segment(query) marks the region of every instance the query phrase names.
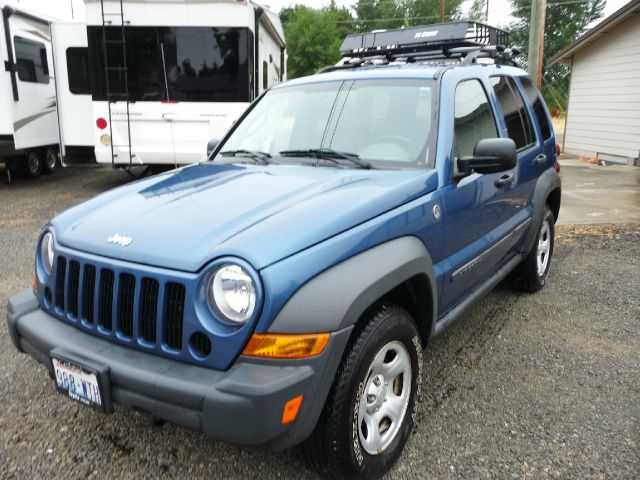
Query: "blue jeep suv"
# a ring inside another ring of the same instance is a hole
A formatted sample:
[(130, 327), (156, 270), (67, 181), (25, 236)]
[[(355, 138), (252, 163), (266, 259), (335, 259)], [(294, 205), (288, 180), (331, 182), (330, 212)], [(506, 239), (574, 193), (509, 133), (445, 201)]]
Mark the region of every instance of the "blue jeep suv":
[(481, 56), (501, 58), (501, 48), (449, 49), (444, 60), (421, 60), (418, 49), (380, 56), (380, 48), (373, 40), (373, 52), (362, 48), (340, 66), (277, 86), (256, 100), (221, 142), (212, 142), (211, 160), (155, 176), (106, 192), (53, 218), (43, 229), (36, 254), (34, 286), (9, 299), (8, 325), (15, 346), (47, 367), (58, 390), (75, 400), (103, 412), (112, 412), (114, 403), (150, 412), (153, 416), (199, 430), (212, 437), (239, 444), (279, 449), (302, 443), (307, 458), (339, 479), (379, 477), (395, 463), (410, 435), (423, 385), (423, 347), (502, 280), (524, 291), (536, 292), (548, 278), (560, 201), (554, 135), (544, 101), (524, 71), (509, 65), (479, 63)]

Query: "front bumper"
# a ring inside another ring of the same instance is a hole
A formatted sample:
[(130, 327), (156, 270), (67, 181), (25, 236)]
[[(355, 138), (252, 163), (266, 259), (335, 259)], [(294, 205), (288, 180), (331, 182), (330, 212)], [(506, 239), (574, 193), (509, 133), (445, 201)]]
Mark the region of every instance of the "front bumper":
[[(351, 331), (351, 327), (334, 333), (322, 354), (311, 359), (289, 361), (252, 359), (240, 356), (228, 371), (220, 371), (179, 362), (120, 346), (93, 336), (63, 323), (41, 310), (31, 290), (26, 290), (9, 299), (7, 320), (11, 337), (18, 350), (29, 354), (54, 374), (50, 357), (52, 349), (69, 357), (106, 367), (110, 381), (110, 391), (113, 402), (129, 407), (146, 411), (159, 418), (201, 431), (214, 438), (238, 444), (276, 449), (285, 448), (303, 441), (315, 427)], [(301, 394), (305, 395), (297, 420), (287, 425), (280, 424), (285, 403)]]

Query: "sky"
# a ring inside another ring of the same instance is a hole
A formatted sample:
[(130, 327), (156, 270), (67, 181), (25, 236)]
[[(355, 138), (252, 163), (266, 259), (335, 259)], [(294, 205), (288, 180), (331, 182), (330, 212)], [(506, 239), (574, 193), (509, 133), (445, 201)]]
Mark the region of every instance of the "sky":
[[(84, 17), (84, 0), (6, 0), (2, 3), (11, 4), (29, 11), (65, 20), (71, 20), (73, 11), (73, 20), (82, 21)], [(500, 27), (506, 27), (511, 19), (509, 14), (510, 6), (509, 0), (489, 0), (489, 24)], [(316, 8), (328, 5), (331, 0), (255, 0), (270, 6), (272, 10), (277, 11), (284, 7), (301, 4)], [(605, 17), (622, 7), (628, 0), (607, 0), (605, 8)], [(350, 7), (355, 4), (355, 0), (336, 0), (336, 4)], [(546, 0), (550, 2), (569, 1), (571, 0)], [(468, 5), (472, 0), (467, 0)]]

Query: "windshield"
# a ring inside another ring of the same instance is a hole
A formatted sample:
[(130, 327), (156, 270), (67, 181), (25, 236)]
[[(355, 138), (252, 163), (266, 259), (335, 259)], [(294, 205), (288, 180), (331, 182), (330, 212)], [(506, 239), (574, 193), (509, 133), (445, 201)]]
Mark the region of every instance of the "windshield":
[(259, 152), (270, 155), (271, 162), (302, 160), (303, 156), (314, 156), (316, 152), (332, 151), (356, 156), (376, 168), (424, 168), (432, 164), (431, 159), (435, 149), (434, 82), (422, 80), (366, 80), (326, 82), (277, 88), (269, 91), (249, 113), (221, 148), (217, 161), (234, 161), (229, 157), (228, 152)]

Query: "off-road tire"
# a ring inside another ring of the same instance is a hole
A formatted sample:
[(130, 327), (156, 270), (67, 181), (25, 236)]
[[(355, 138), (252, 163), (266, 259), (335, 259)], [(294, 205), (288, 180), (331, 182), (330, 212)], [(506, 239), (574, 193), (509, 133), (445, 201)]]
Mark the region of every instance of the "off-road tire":
[[(423, 363), (422, 343), (415, 323), (410, 314), (400, 307), (389, 305), (379, 305), (370, 311), (356, 326), (342, 359), (319, 421), (311, 436), (301, 447), (303, 455), (310, 465), (322, 473), (328, 473), (335, 478), (360, 478), (373, 479), (381, 476), (390, 469), (400, 455), (411, 433), (421, 392)], [(369, 455), (362, 446), (358, 435), (356, 418), (359, 402), (368, 379), (369, 369), (377, 353), (391, 341), (400, 341), (408, 352), (411, 366), (411, 387), (408, 404), (398, 430), (389, 445), (378, 455)]]
[[(542, 220), (537, 227), (537, 232), (535, 241), (528, 255), (514, 270), (508, 277), (508, 285), (517, 290), (530, 293), (536, 292), (543, 288), (547, 281), (554, 249), (555, 221), (554, 215), (548, 205), (545, 205), (545, 209), (543, 215)], [(541, 272), (538, 271), (539, 242), (543, 233), (548, 237), (550, 244), (545, 269)]]

